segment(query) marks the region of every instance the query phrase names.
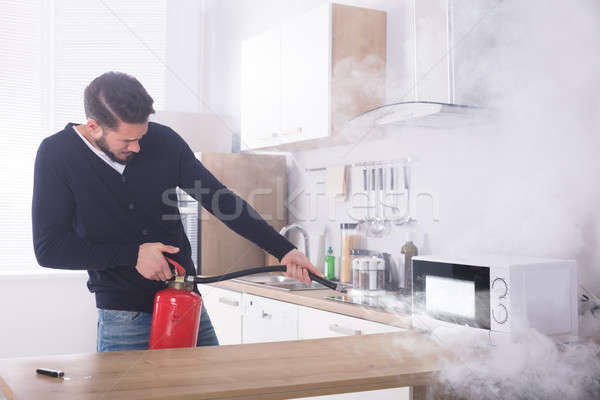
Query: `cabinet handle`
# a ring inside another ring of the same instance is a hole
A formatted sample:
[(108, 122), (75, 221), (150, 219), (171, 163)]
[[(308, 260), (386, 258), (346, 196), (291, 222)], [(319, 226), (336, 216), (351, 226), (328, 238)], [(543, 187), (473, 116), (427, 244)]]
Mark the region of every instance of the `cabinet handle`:
[(344, 327), (337, 324), (330, 324), (329, 326), (329, 330), (333, 332), (338, 333), (345, 335), (355, 336), (358, 335), (362, 335), (362, 331), (360, 330)]
[(272, 315), (267, 313), (263, 310), (262, 313), (262, 318), (265, 319), (271, 319), (272, 317)]
[(273, 132), (272, 137), (290, 136), (297, 135), (301, 135), (303, 130), (302, 127), (295, 127), (297, 128), (289, 129), (283, 129), (279, 131)]
[(220, 303), (231, 306), (235, 307), (239, 307), (239, 301), (235, 301), (227, 298), (225, 297), (220, 297), (218, 300)]

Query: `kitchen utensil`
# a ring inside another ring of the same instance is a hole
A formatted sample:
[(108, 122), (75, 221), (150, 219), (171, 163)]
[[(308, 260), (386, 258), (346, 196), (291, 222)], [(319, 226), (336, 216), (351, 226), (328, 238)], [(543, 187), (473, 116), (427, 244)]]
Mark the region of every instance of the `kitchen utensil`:
[(375, 204), (375, 217), (369, 231), (370, 235), (374, 237), (380, 237), (385, 235), (389, 230), (389, 224), (384, 214), (383, 201), (385, 186), (385, 175), (383, 166), (381, 167), (372, 169), (373, 181), (372, 187), (374, 192)]
[(371, 219), (370, 201), (369, 182), (369, 170), (366, 166), (362, 168), (362, 187), (363, 193), (365, 197), (365, 210), (366, 208), (365, 216), (359, 222), (359, 230), (365, 235), (367, 235), (370, 227)]
[(404, 182), (404, 189), (406, 197), (406, 203), (405, 212), (401, 215), (393, 218), (394, 223), (397, 225), (401, 225), (410, 223), (416, 221), (410, 214), (411, 212), (410, 207), (411, 209), (411, 173), (409, 164), (411, 160), (408, 160), (402, 167), (402, 174)]

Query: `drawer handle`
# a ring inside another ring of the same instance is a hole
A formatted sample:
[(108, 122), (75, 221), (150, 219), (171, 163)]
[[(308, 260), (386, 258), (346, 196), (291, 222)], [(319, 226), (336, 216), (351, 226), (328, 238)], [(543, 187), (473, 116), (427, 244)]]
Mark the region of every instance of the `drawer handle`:
[(272, 315), (267, 313), (263, 310), (262, 313), (262, 318), (265, 319), (271, 319), (272, 317)]
[(231, 306), (235, 307), (239, 307), (239, 301), (232, 300), (225, 297), (220, 297), (218, 300), (220, 303)]
[(332, 324), (330, 325), (329, 326), (329, 330), (333, 332), (338, 333), (345, 335), (355, 336), (358, 335), (362, 335), (362, 331), (360, 330), (344, 327), (337, 324)]

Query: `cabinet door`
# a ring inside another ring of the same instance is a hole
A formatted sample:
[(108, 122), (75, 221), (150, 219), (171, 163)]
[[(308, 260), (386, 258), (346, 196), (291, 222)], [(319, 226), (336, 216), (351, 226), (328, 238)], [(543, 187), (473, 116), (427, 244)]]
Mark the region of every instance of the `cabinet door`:
[(358, 335), (381, 333), (402, 331), (402, 328), (395, 327), (370, 321), (360, 319), (307, 307), (300, 307), (299, 312), (299, 339), (309, 339)]
[(303, 398), (303, 400), (371, 400), (375, 399), (380, 400), (411, 400), (410, 387), (403, 387), (401, 388), (396, 388), (379, 390), (360, 392), (320, 396)]
[(243, 297), (244, 306), (243, 325), (243, 343), (271, 342), (273, 341), (298, 340), (298, 306), (293, 304), (278, 301), (252, 295), (244, 294)]
[(330, 94), (329, 84), (331, 52), (331, 4), (326, 3), (288, 21), (283, 22), (281, 26), (281, 129), (280, 133), (282, 142), (288, 142), (318, 138), (328, 136), (330, 124), (329, 120), (330, 112), (329, 104)]
[(218, 338), (221, 345), (238, 344), (242, 344), (242, 294), (237, 292), (226, 290), (208, 285), (197, 285), (201, 294), (206, 308)]
[[(370, 334), (402, 331), (403, 329), (387, 325), (329, 312), (306, 307), (299, 307), (299, 339), (305, 339)], [(305, 398), (308, 400), (369, 400), (373, 399), (390, 400), (408, 400), (411, 398), (410, 393), (410, 388), (409, 387), (398, 388), (323, 396), (311, 397)]]
[(241, 146), (243, 150), (267, 146), (279, 143), (277, 137), (281, 124), (281, 29), (278, 25), (277, 27), (242, 42), (241, 81)]

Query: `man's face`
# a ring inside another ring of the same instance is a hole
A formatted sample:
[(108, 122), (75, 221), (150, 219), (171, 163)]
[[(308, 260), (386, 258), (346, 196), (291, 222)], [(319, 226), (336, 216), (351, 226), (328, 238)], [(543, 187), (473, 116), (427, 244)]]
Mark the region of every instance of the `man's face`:
[(128, 163), (140, 149), (139, 142), (146, 133), (148, 128), (148, 123), (134, 124), (120, 122), (116, 129), (103, 128), (96, 125), (92, 135), (95, 143), (104, 153), (108, 155), (110, 159), (124, 165)]

